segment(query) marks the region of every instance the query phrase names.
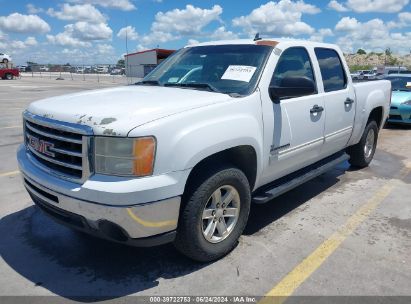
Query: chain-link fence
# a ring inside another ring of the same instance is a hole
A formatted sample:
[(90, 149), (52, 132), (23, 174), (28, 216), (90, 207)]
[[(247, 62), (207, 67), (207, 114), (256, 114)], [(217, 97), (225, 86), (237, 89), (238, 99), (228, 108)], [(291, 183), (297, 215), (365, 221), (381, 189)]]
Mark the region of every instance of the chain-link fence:
[(79, 81), (98, 82), (109, 82), (123, 84), (132, 84), (139, 81), (145, 75), (155, 67), (150, 67), (148, 68), (143, 65), (130, 65), (126, 68), (113, 65), (97, 65), (93, 66), (87, 65), (79, 65), (75, 66), (67, 65), (46, 65), (32, 64), (34, 65), (23, 66), (19, 66), (21, 77), (34, 77), (50, 79)]

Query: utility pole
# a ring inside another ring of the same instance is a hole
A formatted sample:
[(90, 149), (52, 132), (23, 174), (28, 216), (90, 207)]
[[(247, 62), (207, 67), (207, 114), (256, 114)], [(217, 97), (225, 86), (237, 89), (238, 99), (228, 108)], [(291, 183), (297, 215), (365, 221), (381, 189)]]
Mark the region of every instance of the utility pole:
[(128, 23), (126, 19), (126, 38), (125, 45), (126, 49), (125, 64), (125, 69), (126, 77), (128, 77), (127, 73), (131, 74), (130, 73), (130, 69), (128, 63)]

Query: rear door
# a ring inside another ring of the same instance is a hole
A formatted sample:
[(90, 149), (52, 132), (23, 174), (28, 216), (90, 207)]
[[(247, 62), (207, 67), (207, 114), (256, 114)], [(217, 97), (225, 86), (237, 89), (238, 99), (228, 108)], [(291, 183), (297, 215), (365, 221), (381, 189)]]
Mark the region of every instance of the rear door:
[(325, 108), (325, 116), (324, 143), (321, 154), (325, 157), (341, 150), (346, 147), (352, 132), (355, 113), (355, 94), (351, 84), (348, 78), (339, 54), (336, 50), (329, 48), (314, 48), (321, 74), (322, 82), (321, 94)]

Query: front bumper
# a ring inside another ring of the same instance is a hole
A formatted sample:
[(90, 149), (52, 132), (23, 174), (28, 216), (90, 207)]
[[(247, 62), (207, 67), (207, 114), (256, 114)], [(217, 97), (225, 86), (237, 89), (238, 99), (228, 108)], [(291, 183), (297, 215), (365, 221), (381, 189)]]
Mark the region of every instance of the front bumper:
[[(76, 196), (81, 190), (82, 186), (78, 185), (74, 189), (69, 187), (62, 191), (62, 183), (67, 183), (47, 174), (37, 167), (29, 160), (24, 147), (20, 147), (18, 154), (19, 167), (23, 177), (24, 184), (34, 203), (49, 215), (61, 223), (97, 236), (124, 243), (140, 246), (150, 246), (168, 242), (173, 240), (178, 220), (181, 197), (177, 195), (170, 198), (135, 204), (114, 204), (108, 205), (100, 202), (99, 198), (105, 194), (100, 191), (95, 191), (94, 195), (88, 195), (93, 201)], [(128, 197), (133, 196), (138, 197), (139, 191), (128, 193)], [(110, 197), (114, 198), (116, 193), (111, 193)], [(110, 192), (110, 187), (105, 189)], [(104, 187), (104, 181), (100, 187)], [(110, 186), (109, 182), (106, 187)]]
[(392, 105), (390, 109), (390, 113), (388, 118), (388, 122), (397, 123), (402, 123), (411, 124), (411, 106), (407, 105), (405, 105), (399, 104), (401, 105), (397, 106)]

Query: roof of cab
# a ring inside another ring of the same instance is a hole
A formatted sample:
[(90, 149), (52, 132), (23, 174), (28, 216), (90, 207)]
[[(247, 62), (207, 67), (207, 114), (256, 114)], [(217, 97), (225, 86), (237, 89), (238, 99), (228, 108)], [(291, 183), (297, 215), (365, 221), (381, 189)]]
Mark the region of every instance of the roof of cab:
[(186, 47), (204, 46), (215, 45), (222, 45), (245, 44), (261, 44), (261, 42), (271, 42), (278, 43), (278, 45), (294, 46), (317, 47), (334, 48), (338, 47), (334, 44), (330, 44), (324, 43), (305, 40), (292, 39), (286, 38), (262, 38), (259, 40), (255, 41), (251, 39), (224, 40), (216, 41), (203, 42), (195, 44), (187, 45)]

